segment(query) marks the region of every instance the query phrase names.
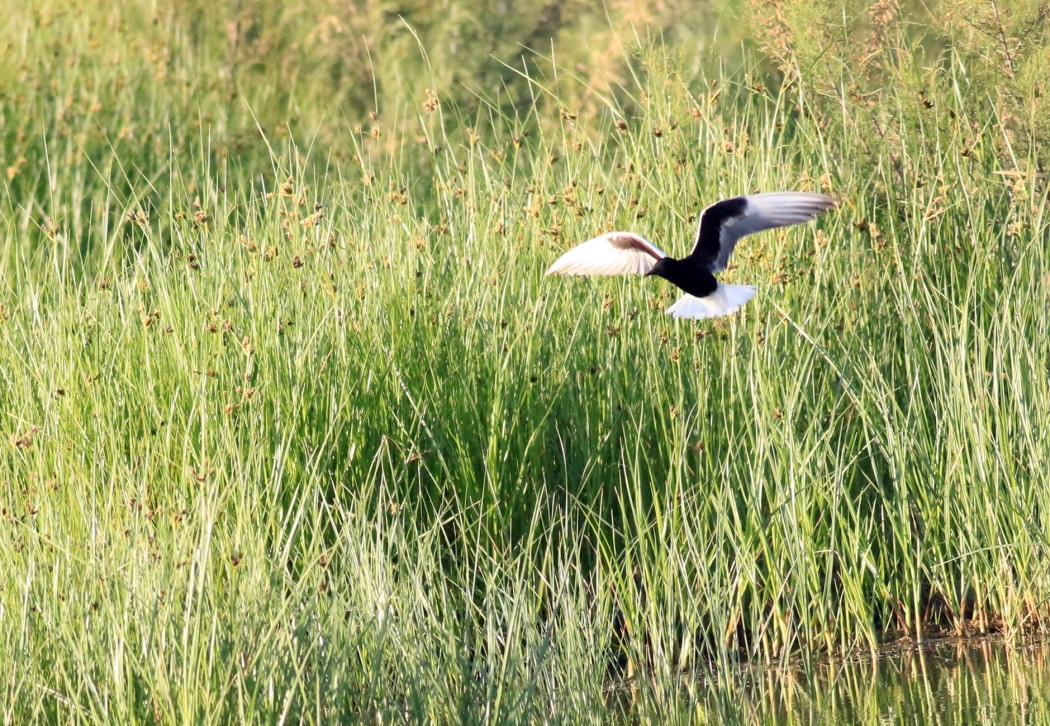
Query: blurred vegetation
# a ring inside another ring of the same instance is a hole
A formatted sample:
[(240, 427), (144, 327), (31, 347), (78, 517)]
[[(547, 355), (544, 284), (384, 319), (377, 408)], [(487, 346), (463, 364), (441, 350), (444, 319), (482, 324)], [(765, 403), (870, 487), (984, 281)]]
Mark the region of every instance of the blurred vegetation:
[[(609, 122), (643, 117), (650, 72), (693, 95), (710, 93), (705, 76), (731, 79), (721, 106), (732, 109), (734, 98), (753, 90), (785, 98), (795, 114), (812, 114), (831, 151), (844, 156), (857, 144), (871, 166), (892, 165), (896, 184), (880, 191), (888, 200), (899, 199), (910, 184), (937, 185), (925, 176), (948, 145), (980, 157), (983, 142), (1002, 174), (1045, 190), (1050, 110), (1042, 82), (1050, 51), (1045, 0), (1023, 0), (1000, 7), (996, 2), (954, 0), (929, 7), (919, 4), (758, 0), (700, 3), (680, 1), (407, 3), (324, 0), (310, 4), (184, 0), (168, 5), (132, 2), (84, 13), (79, 3), (56, 1), (12, 6), (0, 35), (0, 163), (13, 216), (51, 236), (60, 232), (79, 249), (79, 260), (108, 258), (85, 254), (99, 245), (110, 249), (118, 218), (104, 216), (110, 202), (86, 198), (85, 181), (100, 176), (122, 215), (134, 207), (168, 209), (164, 191), (178, 184), (174, 162), (193, 158), (218, 174), (231, 165), (240, 176), (266, 174), (287, 149), (320, 171), (350, 162), (396, 166), (412, 183), (429, 184), (428, 166), (436, 149), (490, 140), (492, 134), (518, 140), (539, 133), (560, 133), (566, 118), (573, 121), (566, 143), (581, 144), (600, 135)], [(1003, 130), (997, 137), (985, 133), (990, 123)]]

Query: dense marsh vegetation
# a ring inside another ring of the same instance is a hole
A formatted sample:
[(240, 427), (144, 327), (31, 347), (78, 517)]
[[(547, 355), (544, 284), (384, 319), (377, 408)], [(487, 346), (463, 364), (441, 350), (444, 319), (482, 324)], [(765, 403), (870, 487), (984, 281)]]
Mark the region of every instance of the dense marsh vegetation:
[[(884, 638), (1001, 630), (1014, 639), (1045, 626), (1050, 580), (1046, 549), (1050, 535), (1047, 214), (1046, 3), (948, 2), (933, 7), (795, 2), (532, 4), (467, 3), (407, 10), (387, 3), (132, 2), (106, 9), (55, 1), (3, 5), (0, 76), (0, 688), (3, 719), (142, 721), (405, 719), (521, 721), (626, 715), (723, 721), (739, 703), (692, 701), (692, 679), (745, 660), (776, 663), (794, 654), (875, 648)], [(660, 281), (544, 279), (544, 267), (567, 246), (610, 228), (634, 229), (672, 252), (689, 246), (697, 211), (721, 196), (777, 188), (823, 190), (841, 198), (841, 210), (813, 226), (770, 233), (743, 242), (727, 279), (758, 284), (760, 293), (738, 316), (715, 322), (679, 323), (661, 314), (675, 293)]]

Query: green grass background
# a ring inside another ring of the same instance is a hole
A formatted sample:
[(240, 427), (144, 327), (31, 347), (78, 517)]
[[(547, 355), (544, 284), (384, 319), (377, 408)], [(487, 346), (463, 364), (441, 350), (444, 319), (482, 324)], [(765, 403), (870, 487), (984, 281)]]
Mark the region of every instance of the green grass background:
[[(1045, 99), (1037, 71), (1048, 58), (1041, 4), (915, 6), (782, 2), (673, 3), (461, 4), (186, 2), (86, 6), (53, 0), (4, 4), (0, 34), (0, 706), (5, 720), (142, 722), (424, 720), (745, 719), (732, 695), (707, 700), (688, 685), (699, 674), (726, 674), (738, 663), (877, 647), (885, 638), (1003, 630), (1013, 639), (1043, 627), (1050, 587), (1048, 295)], [(544, 278), (543, 269), (563, 250), (606, 229), (633, 229), (675, 254), (690, 246), (697, 212), (721, 196), (778, 188), (827, 191), (842, 207), (813, 226), (770, 232), (741, 244), (726, 279), (758, 285), (760, 294), (737, 316), (713, 322), (676, 322), (662, 314), (676, 294), (657, 280)]]

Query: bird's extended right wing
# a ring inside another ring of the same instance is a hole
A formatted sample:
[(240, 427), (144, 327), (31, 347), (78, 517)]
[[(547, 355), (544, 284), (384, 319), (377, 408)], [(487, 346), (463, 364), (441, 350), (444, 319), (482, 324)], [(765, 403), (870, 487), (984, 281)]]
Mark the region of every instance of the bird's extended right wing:
[(701, 212), (695, 244), (690, 257), (705, 266), (713, 273), (724, 270), (737, 243), (742, 237), (765, 230), (809, 222), (824, 212), (837, 206), (836, 200), (826, 195), (802, 192), (773, 192), (731, 198), (712, 204)]
[(610, 232), (582, 243), (563, 254), (547, 269), (546, 274), (575, 275), (601, 275), (644, 274), (650, 271), (657, 261), (667, 256), (664, 252), (640, 236), (632, 233), (622, 232)]

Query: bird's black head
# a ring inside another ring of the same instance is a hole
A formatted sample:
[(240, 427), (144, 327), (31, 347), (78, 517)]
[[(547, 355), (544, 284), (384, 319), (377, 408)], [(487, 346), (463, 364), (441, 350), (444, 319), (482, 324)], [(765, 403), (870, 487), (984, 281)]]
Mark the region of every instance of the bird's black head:
[(649, 271), (645, 273), (645, 276), (649, 276), (653, 275), (666, 278), (669, 267), (669, 262), (670, 258), (665, 257), (660, 259), (659, 259)]

